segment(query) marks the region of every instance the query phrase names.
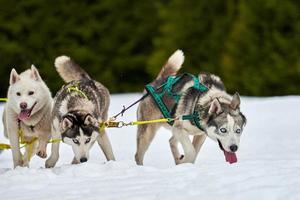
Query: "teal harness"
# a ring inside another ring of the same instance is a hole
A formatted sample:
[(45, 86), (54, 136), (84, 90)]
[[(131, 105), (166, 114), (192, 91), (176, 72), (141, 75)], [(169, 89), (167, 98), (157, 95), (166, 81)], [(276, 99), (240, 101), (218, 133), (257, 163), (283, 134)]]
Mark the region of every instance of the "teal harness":
[[(175, 84), (179, 82), (184, 76), (190, 76), (192, 79), (194, 83), (193, 88), (201, 92), (205, 92), (209, 89), (199, 81), (198, 77), (188, 73), (186, 73), (181, 75), (175, 76), (169, 76), (166, 81), (162, 85), (157, 88), (155, 88), (151, 85), (150, 84), (146, 85), (145, 89), (152, 97), (165, 119), (166, 118), (172, 119), (172, 111), (177, 105), (182, 95), (172, 91)], [(201, 128), (199, 114), (196, 110), (191, 114), (182, 116), (182, 120), (190, 120), (195, 126), (201, 130), (204, 130)], [(167, 97), (170, 98), (175, 101), (175, 104), (172, 109), (169, 110), (163, 100), (163, 97)], [(171, 125), (175, 122), (171, 119), (168, 123)], [(161, 89), (160, 93), (156, 90), (158, 90)]]

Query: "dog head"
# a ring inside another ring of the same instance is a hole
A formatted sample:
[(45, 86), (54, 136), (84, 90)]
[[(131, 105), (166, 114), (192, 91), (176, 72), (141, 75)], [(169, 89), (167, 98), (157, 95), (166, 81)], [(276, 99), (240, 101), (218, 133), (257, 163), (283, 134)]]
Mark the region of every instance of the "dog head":
[(89, 151), (93, 145), (99, 135), (99, 127), (97, 119), (90, 114), (85, 112), (79, 111), (70, 112), (64, 116), (60, 124), (62, 135), (62, 141), (67, 144), (71, 145), (76, 159), (79, 162), (86, 162), (89, 158)]
[(42, 108), (47, 103), (48, 99), (51, 99), (51, 94), (49, 90), (43, 81), (38, 71), (34, 65), (32, 65), (30, 70), (24, 72), (19, 75), (13, 68), (10, 75), (10, 86), (8, 92), (9, 105), (12, 105), (12, 109), (16, 112), (19, 120), (26, 120), (28, 119)]
[(212, 139), (218, 143), (220, 148), (224, 153), (226, 160), (231, 163), (236, 162), (237, 160), (235, 153), (238, 150), (241, 136), (243, 131), (243, 129), (246, 123), (246, 119), (244, 115), (240, 111), (240, 98), (238, 93), (236, 93), (231, 100), (230, 104), (221, 103), (218, 99), (214, 99), (211, 104), (208, 111), (209, 117), (207, 123), (207, 135)]

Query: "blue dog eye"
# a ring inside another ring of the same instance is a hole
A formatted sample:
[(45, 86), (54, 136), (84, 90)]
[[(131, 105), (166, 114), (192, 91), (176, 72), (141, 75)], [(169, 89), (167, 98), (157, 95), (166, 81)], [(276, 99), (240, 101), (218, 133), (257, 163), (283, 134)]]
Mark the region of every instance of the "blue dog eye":
[(226, 133), (227, 131), (227, 129), (223, 128), (221, 128), (220, 131), (222, 133)]

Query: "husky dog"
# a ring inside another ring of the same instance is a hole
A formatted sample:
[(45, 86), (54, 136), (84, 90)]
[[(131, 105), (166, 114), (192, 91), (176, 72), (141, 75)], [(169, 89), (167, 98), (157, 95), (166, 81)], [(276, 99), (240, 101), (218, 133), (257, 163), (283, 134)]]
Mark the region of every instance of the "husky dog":
[[(207, 136), (218, 143), (219, 147), (224, 153), (227, 162), (233, 163), (237, 161), (235, 153), (238, 149), (241, 135), (244, 127), (246, 123), (246, 119), (240, 111), (240, 98), (238, 92), (231, 96), (226, 93), (224, 85), (220, 78), (211, 74), (199, 74), (197, 78), (202, 84), (206, 86), (207, 90), (202, 92), (193, 88), (194, 80), (189, 76), (185, 76), (172, 87), (172, 92), (179, 94), (181, 96), (177, 104), (174, 107), (169, 99), (163, 100), (167, 107), (172, 108), (173, 117), (179, 117), (196, 112), (198, 113), (199, 125), (201, 129), (194, 124), (191, 120), (175, 120), (173, 126), (166, 124), (158, 124), (139, 125), (137, 132), (137, 151), (135, 156), (136, 164), (143, 165), (144, 154), (147, 150), (157, 131), (162, 126), (172, 130), (172, 136), (169, 141), (172, 153), (176, 164), (187, 163), (194, 163), (197, 155)], [(155, 80), (150, 84), (154, 87), (157, 88), (167, 81), (167, 77), (176, 75), (184, 60), (183, 51), (177, 50), (168, 60)], [(137, 113), (138, 120), (148, 120), (162, 118), (163, 116), (155, 102), (151, 96), (147, 96), (139, 105)], [(178, 143), (182, 145), (184, 151), (184, 155), (179, 154)], [(191, 142), (189, 136), (194, 136)]]
[[(24, 72), (19, 75), (13, 68), (10, 75), (10, 85), (8, 89), (8, 101), (5, 106), (3, 115), (4, 133), (6, 137), (8, 137), (11, 145), (14, 167), (21, 166), (28, 166), (31, 154), (35, 153), (42, 158), (47, 158), (46, 147), (51, 134), (51, 120), (50, 116), (52, 107), (52, 99), (50, 91), (42, 79), (37, 69), (32, 64), (31, 69)], [(27, 142), (34, 141), (31, 145), (27, 145), (25, 149), (25, 154), (23, 158), (19, 148), (20, 130), (23, 134), (23, 139)]]
[[(99, 130), (99, 122), (106, 121), (107, 119), (110, 97), (109, 91), (101, 84), (91, 79), (88, 74), (75, 63), (68, 56), (61, 56), (55, 59), (55, 68), (66, 83), (56, 95), (54, 99), (54, 104), (52, 114), (52, 138), (57, 139), (61, 139), (65, 143), (72, 146), (73, 151), (75, 155), (71, 164), (76, 164), (86, 162), (89, 157), (89, 150), (97, 140), (104, 153), (107, 160), (115, 160), (111, 145), (107, 136), (105, 130)], [(46, 168), (54, 167), (59, 157), (59, 143), (53, 143), (52, 146), (51, 155), (46, 162)]]

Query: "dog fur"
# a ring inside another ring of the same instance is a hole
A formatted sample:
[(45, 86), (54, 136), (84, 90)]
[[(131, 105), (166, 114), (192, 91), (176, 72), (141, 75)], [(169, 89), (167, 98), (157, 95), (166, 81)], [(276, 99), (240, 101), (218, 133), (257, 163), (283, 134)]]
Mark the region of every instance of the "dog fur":
[(23, 158), (19, 147), (19, 140), (18, 129), (20, 128), (23, 132), (25, 141), (30, 141), (35, 138), (39, 138), (33, 144), (33, 154), (36, 154), (42, 158), (47, 158), (46, 147), (51, 135), (51, 117), (50, 117), (52, 106), (52, 99), (50, 91), (42, 79), (37, 69), (32, 64), (31, 69), (27, 70), (19, 75), (13, 68), (10, 75), (10, 85), (8, 89), (8, 102), (5, 104), (3, 116), (4, 132), (5, 136), (8, 137), (11, 145), (14, 167), (21, 166), (29, 166), (29, 146), (26, 146), (25, 150), (25, 154)]
[[(110, 100), (110, 95), (108, 90), (101, 84), (91, 79), (88, 74), (67, 56), (61, 56), (55, 59), (55, 65), (57, 70), (60, 75), (67, 83), (59, 90), (54, 99), (54, 105), (52, 113), (52, 138), (57, 139), (61, 139), (65, 143), (72, 146), (74, 157), (72, 163), (75, 164), (88, 161), (89, 155), (89, 151), (96, 140), (104, 153), (107, 160), (115, 160), (111, 145), (107, 136), (105, 130), (99, 130), (99, 122), (107, 121), (107, 116)], [(46, 162), (46, 168), (54, 167), (59, 157), (59, 143), (52, 143), (51, 155)], [(70, 92), (69, 88), (75, 86), (87, 96), (87, 98), (78, 92)]]
[[(143, 165), (144, 156), (158, 129), (163, 126), (172, 131), (172, 136), (169, 141), (171, 150), (176, 164), (187, 163), (194, 163), (199, 152), (207, 136), (218, 143), (220, 147), (224, 152), (227, 160), (227, 155), (233, 155), (238, 148), (241, 134), (246, 123), (246, 119), (240, 111), (240, 98), (237, 92), (232, 96), (226, 93), (224, 85), (220, 78), (214, 75), (202, 73), (198, 75), (199, 80), (209, 89), (205, 92), (201, 92), (193, 88), (194, 81), (191, 77), (187, 76), (175, 84), (172, 91), (181, 94), (181, 97), (174, 112), (174, 117), (178, 117), (191, 114), (194, 111), (198, 111), (200, 119), (200, 123), (203, 130), (199, 129), (188, 120), (176, 120), (173, 125), (157, 123), (153, 124), (139, 125), (137, 129), (137, 151), (135, 157), (136, 164)], [(166, 80), (168, 76), (174, 76), (181, 67), (184, 60), (184, 56), (182, 50), (177, 50), (168, 60), (155, 80), (150, 84), (156, 88), (163, 84)], [(144, 100), (140, 102), (137, 113), (138, 120), (149, 120), (163, 118), (162, 114), (151, 96), (147, 96)], [(178, 142), (182, 145), (185, 155), (181, 155), (178, 149)], [(164, 102), (169, 109), (172, 103), (165, 99)], [(194, 136), (191, 142), (189, 136)]]

